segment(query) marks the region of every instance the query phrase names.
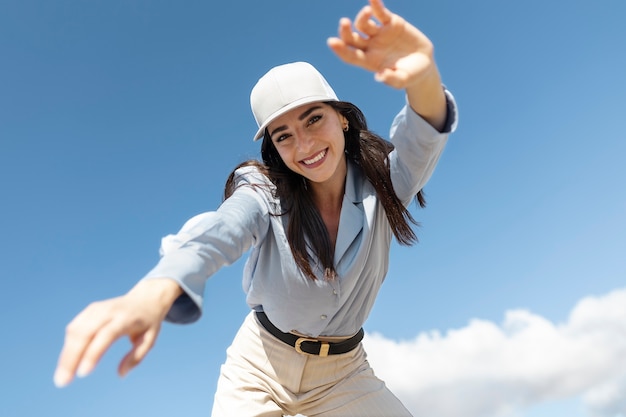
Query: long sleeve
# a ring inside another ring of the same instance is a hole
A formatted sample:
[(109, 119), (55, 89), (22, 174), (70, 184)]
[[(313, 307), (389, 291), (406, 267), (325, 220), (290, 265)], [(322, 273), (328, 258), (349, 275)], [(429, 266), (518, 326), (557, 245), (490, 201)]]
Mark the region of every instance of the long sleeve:
[(200, 317), (206, 280), (222, 267), (231, 264), (241, 257), (250, 247), (263, 240), (269, 226), (269, 212), (267, 200), (261, 197), (264, 188), (253, 185), (263, 184), (259, 174), (254, 175), (238, 172), (237, 188), (231, 197), (224, 201), (217, 210), (200, 214), (188, 220), (177, 234), (164, 237), (161, 246), (161, 260), (143, 279), (162, 277), (174, 278), (184, 291), (183, 295), (175, 302), (165, 320), (181, 323), (193, 322)]
[(418, 115), (407, 105), (402, 110), (393, 121), (390, 131), (390, 138), (395, 147), (390, 156), (391, 175), (395, 190), (399, 198), (407, 205), (417, 193), (429, 180), (442, 153), (450, 133), (456, 129), (458, 118), (456, 103), (451, 93), (445, 90), (448, 112), (446, 124), (442, 132), (439, 132)]

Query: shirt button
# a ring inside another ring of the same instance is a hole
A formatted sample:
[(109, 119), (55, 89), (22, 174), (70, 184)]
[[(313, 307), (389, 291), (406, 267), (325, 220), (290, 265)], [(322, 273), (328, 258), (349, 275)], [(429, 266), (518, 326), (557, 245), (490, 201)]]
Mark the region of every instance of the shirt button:
[(327, 315), (322, 315), (321, 314), (320, 319), (324, 320), (327, 319)]
[(333, 289), (333, 294), (336, 295), (337, 295), (337, 290)]

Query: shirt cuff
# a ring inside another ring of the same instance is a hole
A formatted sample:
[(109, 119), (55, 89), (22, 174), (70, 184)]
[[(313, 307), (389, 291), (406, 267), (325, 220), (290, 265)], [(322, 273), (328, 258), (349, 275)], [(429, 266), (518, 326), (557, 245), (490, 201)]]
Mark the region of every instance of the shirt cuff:
[[(445, 134), (451, 133), (455, 131), (458, 125), (458, 109), (455, 98), (449, 90), (443, 85), (442, 85), (446, 99), (446, 121), (441, 131), (437, 131), (440, 133)], [(423, 119), (420, 115), (413, 110), (408, 101), (408, 98), (406, 98), (406, 105), (409, 111)]]

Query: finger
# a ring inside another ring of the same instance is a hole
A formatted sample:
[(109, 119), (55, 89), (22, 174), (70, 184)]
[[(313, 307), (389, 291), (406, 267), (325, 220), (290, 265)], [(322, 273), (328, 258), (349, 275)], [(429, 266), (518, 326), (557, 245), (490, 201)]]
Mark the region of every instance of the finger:
[(366, 35), (369, 38), (374, 36), (379, 33), (380, 27), (377, 23), (370, 19), (358, 22), (355, 22), (355, 28)]
[(330, 49), (343, 61), (349, 64), (360, 66), (364, 67), (365, 63), (365, 57), (363, 51), (359, 49), (351, 47), (341, 40), (336, 38), (329, 38), (327, 42)]
[(407, 73), (403, 71), (396, 69), (386, 68), (382, 70), (375, 73), (375, 78), (376, 80), (392, 87), (400, 89), (404, 87), (409, 77)]
[(390, 23), (393, 14), (386, 8), (382, 0), (370, 0), (370, 5), (372, 12), (373, 16), (383, 25)]
[(132, 349), (127, 353), (120, 363), (118, 370), (118, 374), (123, 377), (133, 368), (137, 366), (145, 357), (154, 345), (159, 331), (159, 329), (153, 330), (152, 329), (139, 336), (131, 338), (131, 341), (133, 345)]
[(128, 332), (128, 331), (122, 323), (118, 321), (111, 321), (99, 329), (85, 350), (76, 372), (76, 375), (80, 377), (85, 377), (93, 371), (104, 354), (112, 345), (115, 341)]
[(53, 379), (55, 385), (59, 388), (67, 386), (73, 379), (84, 352), (89, 341), (89, 339), (84, 337), (77, 337), (74, 332), (66, 331), (66, 336), (62, 350), (59, 357)]
[(370, 6), (366, 6), (358, 13), (355, 19), (354, 24), (355, 28), (369, 37), (374, 36), (379, 31), (379, 27), (375, 21), (371, 19), (372, 15), (372, 10)]
[(104, 324), (104, 322), (97, 322), (97, 315), (94, 317), (90, 312), (94, 310), (95, 303), (88, 307), (67, 325), (65, 335), (64, 344), (60, 354), (54, 376), (54, 382), (57, 387), (63, 387), (67, 385), (72, 381), (83, 358), (84, 354), (96, 333), (98, 328)]
[(352, 31), (352, 26), (350, 20), (346, 18), (342, 18), (340, 21), (338, 31), (339, 38), (348, 45), (355, 48), (362, 49), (366, 47), (366, 40), (361, 35), (356, 32)]

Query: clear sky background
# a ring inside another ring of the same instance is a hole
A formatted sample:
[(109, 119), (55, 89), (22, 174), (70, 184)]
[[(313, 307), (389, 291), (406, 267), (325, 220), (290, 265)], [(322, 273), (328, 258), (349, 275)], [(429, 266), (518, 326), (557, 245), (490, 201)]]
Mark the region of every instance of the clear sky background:
[[(249, 91), (259, 77), (273, 65), (304, 59), (318, 66), (341, 98), (361, 106), (373, 130), (386, 136), (391, 119), (404, 102), (403, 93), (376, 83), (370, 73), (341, 63), (326, 47), (326, 38), (335, 34), (339, 17), (353, 17), (365, 2), (353, 0), (216, 2), (202, 1), (68, 1), (0, 0), (0, 251), (3, 289), (0, 294), (2, 320), (0, 415), (9, 417), (45, 415), (71, 417), (209, 415), (216, 382), (225, 351), (248, 310), (241, 287), (242, 261), (221, 271), (208, 282), (204, 316), (192, 326), (165, 325), (155, 348), (141, 365), (122, 381), (114, 371), (129, 343), (117, 342), (93, 374), (60, 391), (53, 386), (52, 377), (67, 322), (91, 301), (123, 294), (156, 263), (161, 236), (175, 232), (190, 217), (219, 205), (226, 176), (239, 161), (258, 156), (258, 144), (250, 140), (256, 128), (249, 107)], [(409, 248), (393, 247), (392, 266), (367, 326), (366, 345), (374, 367), (418, 417), (613, 417), (626, 415), (626, 135), (621, 127), (626, 107), (626, 3), (620, 0), (552, 2), (538, 1), (440, 1), (388, 0), (387, 6), (421, 28), (434, 42), (443, 80), (458, 100), (461, 120), (426, 191), (429, 207), (412, 211), (421, 222), (419, 245)]]

